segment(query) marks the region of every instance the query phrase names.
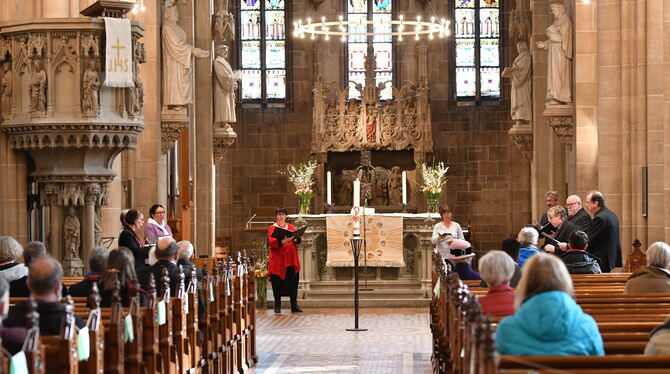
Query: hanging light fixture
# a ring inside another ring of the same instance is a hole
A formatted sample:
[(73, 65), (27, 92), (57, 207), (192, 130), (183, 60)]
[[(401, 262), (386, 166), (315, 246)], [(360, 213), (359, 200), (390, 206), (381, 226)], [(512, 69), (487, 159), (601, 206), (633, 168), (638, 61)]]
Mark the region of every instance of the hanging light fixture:
[[(402, 14), (396, 19), (382, 19), (372, 20), (368, 19), (350, 20), (344, 20), (341, 15), (337, 21), (326, 21), (326, 17), (322, 17), (320, 22), (312, 22), (312, 18), (307, 18), (305, 22), (299, 20), (294, 22), (293, 36), (297, 38), (305, 38), (306, 34), (310, 35), (310, 39), (314, 39), (318, 36), (323, 36), (324, 40), (329, 40), (331, 36), (335, 37), (340, 36), (342, 41), (346, 41), (346, 37), (351, 36), (397, 36), (399, 41), (403, 41), (403, 36), (414, 36), (417, 41), (423, 36), (427, 36), (430, 41), (436, 36), (443, 38), (450, 35), (450, 21), (443, 19), (437, 21), (436, 17), (431, 17), (430, 21), (422, 21), (421, 16), (417, 16), (415, 20), (405, 20)], [(388, 26), (371, 31), (367, 26), (365, 29), (359, 27), (363, 25)]]
[(130, 1), (135, 3), (131, 12), (134, 14), (137, 14), (139, 10), (140, 11), (143, 12), (147, 9), (146, 8), (144, 4), (144, 0), (134, 0)]

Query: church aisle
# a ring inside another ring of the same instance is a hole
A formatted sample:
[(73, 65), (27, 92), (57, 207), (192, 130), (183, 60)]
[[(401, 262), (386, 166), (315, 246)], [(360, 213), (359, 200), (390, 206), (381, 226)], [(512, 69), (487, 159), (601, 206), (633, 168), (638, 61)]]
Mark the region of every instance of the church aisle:
[(257, 347), (259, 354), (259, 363), (249, 374), (326, 373), (406, 374), (413, 373), (430, 373), (431, 340), (429, 316), (427, 308), (399, 309), (362, 309), (360, 317), (359, 327), (369, 329), (365, 332), (347, 332), (345, 328), (354, 328), (353, 309), (305, 309), (305, 313), (294, 315), (285, 310), (282, 315), (276, 315), (271, 311), (259, 311), (257, 317)]

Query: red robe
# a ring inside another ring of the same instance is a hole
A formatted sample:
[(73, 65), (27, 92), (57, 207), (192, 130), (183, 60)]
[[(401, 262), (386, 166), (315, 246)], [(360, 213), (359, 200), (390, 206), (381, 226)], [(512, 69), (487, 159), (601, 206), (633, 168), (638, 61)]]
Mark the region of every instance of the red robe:
[[(295, 266), (295, 273), (297, 274), (300, 270), (300, 263), (296, 243), (291, 241), (283, 245), (281, 245), (278, 239), (271, 236), (276, 226), (274, 224), (268, 227), (268, 241), (270, 246), (270, 250), (268, 268), (268, 274), (274, 274), (278, 276), (282, 279), (285, 279), (286, 273), (286, 268), (290, 266)], [(289, 223), (286, 228), (288, 231), (296, 231), (295, 227)]]

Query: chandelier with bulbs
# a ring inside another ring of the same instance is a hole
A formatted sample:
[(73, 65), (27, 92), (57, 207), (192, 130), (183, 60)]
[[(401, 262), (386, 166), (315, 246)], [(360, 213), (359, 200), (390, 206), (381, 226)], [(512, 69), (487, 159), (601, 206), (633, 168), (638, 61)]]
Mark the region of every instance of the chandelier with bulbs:
[(133, 0), (129, 2), (135, 3), (131, 11), (131, 13), (136, 14), (138, 13), (138, 11), (144, 12), (146, 9), (146, 8), (144, 4), (144, 0)]
[[(436, 37), (443, 38), (450, 34), (450, 21), (443, 19), (438, 21), (436, 17), (431, 17), (429, 21), (422, 21), (422, 16), (417, 16), (415, 20), (405, 20), (402, 14), (396, 19), (380, 19), (372, 20), (368, 19), (350, 20), (344, 20), (341, 15), (337, 21), (327, 21), (325, 17), (322, 17), (320, 22), (313, 22), (311, 18), (307, 18), (305, 22), (299, 20), (294, 22), (293, 36), (297, 38), (305, 38), (305, 35), (310, 35), (310, 39), (316, 39), (317, 36), (323, 36), (324, 40), (328, 40), (332, 37), (340, 37), (343, 42), (346, 41), (347, 36), (396, 36), (398, 41), (402, 41), (404, 37), (409, 37), (413, 36), (418, 41), (422, 35), (431, 40)], [(370, 27), (362, 28), (363, 25), (380, 26), (387, 26), (376, 28), (372, 32)]]

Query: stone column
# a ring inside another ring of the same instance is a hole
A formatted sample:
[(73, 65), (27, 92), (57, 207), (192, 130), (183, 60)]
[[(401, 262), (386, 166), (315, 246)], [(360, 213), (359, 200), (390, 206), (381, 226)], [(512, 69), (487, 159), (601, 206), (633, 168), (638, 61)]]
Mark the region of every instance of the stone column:
[[(194, 139), (196, 143), (194, 176), (195, 182), (195, 197), (194, 244), (201, 254), (213, 254), (214, 246), (214, 198), (215, 190), (213, 154), (213, 135), (212, 116), (213, 88), (212, 59), (195, 59), (195, 81), (194, 88), (197, 87), (194, 98), (193, 112), (194, 122)], [(210, 0), (196, 0), (194, 13), (195, 43), (196, 47), (211, 51), (212, 45), (212, 12)]]
[(55, 184), (47, 184), (44, 189), (44, 194), (46, 195), (50, 213), (49, 244), (48, 251), (53, 257), (63, 259), (64, 255), (61, 250), (61, 217), (58, 196), (58, 186)]
[(85, 200), (85, 218), (83, 227), (82, 256), (83, 259), (88, 258), (88, 253), (95, 245), (95, 206), (99, 199), (100, 191), (100, 186), (95, 183), (87, 185)]

